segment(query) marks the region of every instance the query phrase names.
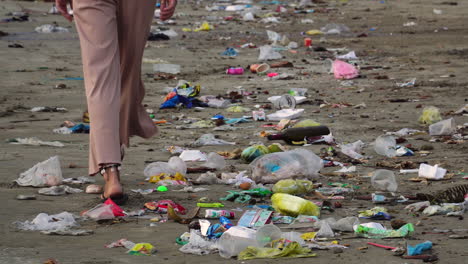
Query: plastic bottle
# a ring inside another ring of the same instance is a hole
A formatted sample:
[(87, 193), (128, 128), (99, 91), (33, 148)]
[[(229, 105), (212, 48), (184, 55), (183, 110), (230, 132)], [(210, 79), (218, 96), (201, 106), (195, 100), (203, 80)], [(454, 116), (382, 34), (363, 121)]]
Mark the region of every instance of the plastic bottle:
[(385, 170), (381, 169), (382, 170), (378, 170), (374, 171), (373, 175), (371, 178), (371, 182), (373, 187), (379, 190), (384, 191), (394, 192), (397, 191), (398, 186), (393, 172), (389, 170)]
[(328, 127), (324, 126), (314, 126), (310, 127), (305, 127), (289, 128), (281, 132), (281, 133), (270, 135), (267, 138), (270, 140), (279, 140), (281, 139), (287, 142), (298, 141), (302, 141), (307, 137), (313, 137), (326, 135), (330, 134), (330, 131)]
[(231, 219), (235, 218), (235, 213), (230, 211), (224, 210), (219, 210), (207, 209), (205, 212), (205, 218), (216, 218), (225, 217)]

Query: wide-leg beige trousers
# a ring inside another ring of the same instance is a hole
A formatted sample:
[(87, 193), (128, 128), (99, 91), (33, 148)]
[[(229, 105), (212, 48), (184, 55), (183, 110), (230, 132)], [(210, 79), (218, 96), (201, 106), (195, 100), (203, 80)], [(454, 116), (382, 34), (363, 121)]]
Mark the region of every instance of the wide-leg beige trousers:
[(87, 101), (91, 124), (89, 155), (89, 175), (98, 173), (103, 164), (121, 164), (121, 145), (129, 146), (129, 137), (133, 135), (149, 138), (156, 133), (157, 129), (143, 107), (142, 102), (145, 93), (143, 83), (141, 79), (141, 65), (144, 48), (149, 32), (152, 19), (154, 13), (156, 0), (73, 0), (74, 17), (79, 35), (80, 41)]

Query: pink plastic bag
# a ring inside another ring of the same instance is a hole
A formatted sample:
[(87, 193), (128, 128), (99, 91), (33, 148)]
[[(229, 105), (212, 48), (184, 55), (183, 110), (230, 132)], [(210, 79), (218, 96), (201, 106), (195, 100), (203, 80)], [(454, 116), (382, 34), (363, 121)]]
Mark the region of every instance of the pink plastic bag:
[(332, 68), (336, 79), (351, 79), (355, 78), (359, 75), (359, 71), (352, 65), (348, 63), (339, 60), (335, 60), (333, 63)]

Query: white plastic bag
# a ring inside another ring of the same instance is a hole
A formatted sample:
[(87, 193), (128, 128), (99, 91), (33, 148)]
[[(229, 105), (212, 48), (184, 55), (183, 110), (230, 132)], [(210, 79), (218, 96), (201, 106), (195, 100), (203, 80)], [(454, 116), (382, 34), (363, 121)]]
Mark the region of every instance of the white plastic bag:
[(258, 58), (259, 61), (272, 60), (281, 59), (282, 57), (282, 55), (278, 52), (274, 50), (272, 46), (266, 45), (260, 47), (260, 54)]
[(46, 187), (44, 186), (56, 186), (61, 184), (63, 180), (60, 163), (58, 156), (53, 156), (47, 160), (36, 164), (25, 172), (21, 173), (19, 178), (15, 181), (21, 186)]

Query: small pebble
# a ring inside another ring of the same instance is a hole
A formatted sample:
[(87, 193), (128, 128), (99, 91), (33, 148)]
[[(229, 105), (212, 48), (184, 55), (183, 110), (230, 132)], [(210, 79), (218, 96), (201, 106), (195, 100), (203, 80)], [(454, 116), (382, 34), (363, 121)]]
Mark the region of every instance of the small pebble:
[(334, 248), (333, 251), (334, 254), (338, 254), (343, 253), (343, 249), (341, 248)]

